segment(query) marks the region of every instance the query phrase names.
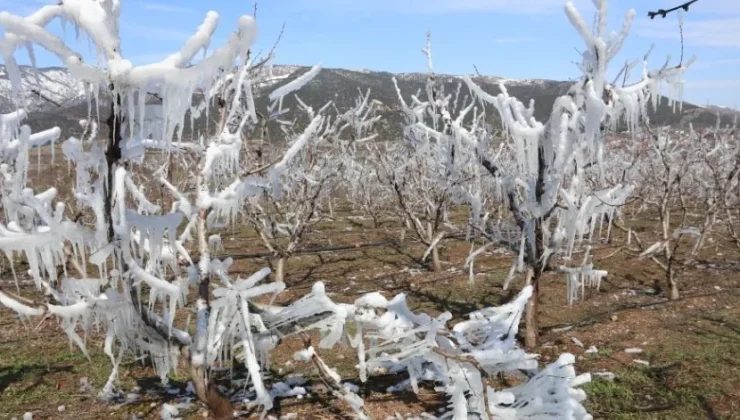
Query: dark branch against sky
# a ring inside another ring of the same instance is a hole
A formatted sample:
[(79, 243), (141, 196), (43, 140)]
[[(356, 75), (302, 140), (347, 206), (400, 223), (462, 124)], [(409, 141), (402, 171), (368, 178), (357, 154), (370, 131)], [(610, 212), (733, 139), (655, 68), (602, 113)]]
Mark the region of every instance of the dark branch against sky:
[(657, 16), (662, 16), (660, 17), (665, 18), (667, 14), (682, 9), (688, 12), (690, 5), (698, 1), (699, 0), (691, 0), (670, 9), (660, 9), (656, 11), (648, 11), (648, 15), (652, 20)]

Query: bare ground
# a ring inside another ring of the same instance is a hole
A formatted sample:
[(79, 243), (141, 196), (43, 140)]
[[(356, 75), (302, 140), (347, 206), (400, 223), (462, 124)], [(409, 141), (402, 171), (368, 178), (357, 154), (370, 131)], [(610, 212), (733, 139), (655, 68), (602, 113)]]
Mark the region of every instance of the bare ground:
[[(737, 264), (738, 250), (719, 242), (705, 252), (703, 263), (686, 273), (682, 281), (682, 300), (669, 302), (651, 289), (661, 273), (649, 262), (615, 250), (622, 238), (616, 237), (613, 244), (604, 244), (596, 250), (595, 264), (610, 273), (599, 291), (588, 290), (585, 300), (566, 306), (564, 277), (551, 275), (544, 280), (541, 309), (542, 345), (536, 351), (546, 363), (566, 351), (577, 355), (577, 372), (612, 372), (617, 376), (613, 382), (596, 377), (586, 386), (588, 410), (598, 419), (740, 419), (740, 274)], [(122, 370), (122, 386), (140, 392), (140, 402), (118, 406), (100, 403), (95, 396), (109, 374), (109, 360), (103, 355), (100, 335), (87, 336), (90, 359), (71, 346), (55, 321), (24, 323), (8, 310), (0, 309), (0, 418), (22, 418), (24, 412), (32, 412), (35, 419), (159, 418), (160, 404), (184, 392), (187, 379), (184, 372), (172, 378), (168, 387), (162, 387), (150, 366), (130, 359)], [(315, 281), (324, 281), (334, 300), (350, 302), (365, 292), (379, 290), (388, 296), (405, 292), (414, 308), (435, 313), (449, 310), (457, 320), (476, 309), (505, 302), (522, 286), (515, 283), (508, 292), (501, 288), (512, 256), (488, 253), (478, 258), (476, 282), (471, 284), (461, 267), (470, 245), (453, 239), (444, 243), (441, 254), (447, 271), (431, 274), (418, 259), (424, 249), (409, 240), (401, 245), (357, 249), (295, 257), (287, 263), (287, 291), (279, 297), (283, 303), (308, 292)], [(436, 412), (444, 402), (430, 387), (422, 388), (421, 393), (386, 394), (386, 387), (399, 381), (400, 377), (376, 377), (361, 385), (354, 367), (357, 358), (349, 347), (319, 351), (329, 365), (337, 368), (343, 379), (359, 385), (369, 413), (378, 420), (388, 416)], [(310, 365), (291, 361), (293, 352), (301, 348), (301, 342), (292, 339), (283, 342), (273, 356), (271, 378), (302, 374), (309, 380), (310, 392), (306, 397), (280, 399), (271, 414), (277, 417), (295, 412), (298, 419), (351, 419), (348, 409), (328, 394)], [(313, 232), (305, 246), (350, 245), (398, 237), (397, 227), (374, 229), (342, 218), (337, 224), (326, 223)], [(242, 230), (222, 233), (226, 254), (240, 255), (264, 251), (252, 233)], [(269, 263), (263, 259), (237, 258), (232, 274), (246, 276)], [(49, 186), (58, 178), (70, 179), (60, 157), (47, 173)], [(196, 403), (184, 418), (203, 418), (207, 411)], [(4, 264), (0, 280), (12, 289), (12, 276)], [(31, 284), (21, 282), (22, 294), (34, 294)], [(624, 349), (638, 347), (643, 353), (629, 354)], [(90, 382), (91, 388), (80, 388), (81, 378)], [(599, 349), (597, 353), (585, 354), (590, 345)], [(584, 344), (584, 348), (575, 344), (573, 337)], [(71, 186), (55, 185), (62, 190)]]

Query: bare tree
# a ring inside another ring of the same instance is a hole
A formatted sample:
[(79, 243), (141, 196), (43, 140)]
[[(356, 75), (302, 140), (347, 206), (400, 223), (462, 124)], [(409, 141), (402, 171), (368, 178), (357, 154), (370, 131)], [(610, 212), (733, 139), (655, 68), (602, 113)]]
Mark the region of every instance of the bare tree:
[[(638, 156), (633, 182), (639, 187), (636, 196), (648, 216), (657, 215), (659, 226), (659, 240), (651, 245), (644, 243), (637, 234), (629, 230), (629, 235), (634, 238), (642, 258), (650, 258), (664, 273), (669, 299), (679, 299), (679, 280), (682, 272), (695, 265), (727, 203), (727, 199), (737, 187), (738, 177), (740, 170), (740, 147), (734, 135), (734, 129), (717, 127), (699, 131), (681, 131), (663, 127), (657, 134), (646, 125), (645, 129), (650, 143), (650, 149)], [(660, 286), (656, 283), (656, 289), (660, 290)]]
[(387, 219), (397, 215), (394, 211), (395, 193), (388, 183), (382, 182), (381, 176), (383, 156), (388, 155), (394, 148), (388, 149), (389, 143), (380, 143), (370, 142), (357, 145), (347, 157), (346, 170), (346, 190), (347, 198), (355, 211), (360, 213), (364, 217), (369, 217), (372, 221), (374, 229), (380, 228)]

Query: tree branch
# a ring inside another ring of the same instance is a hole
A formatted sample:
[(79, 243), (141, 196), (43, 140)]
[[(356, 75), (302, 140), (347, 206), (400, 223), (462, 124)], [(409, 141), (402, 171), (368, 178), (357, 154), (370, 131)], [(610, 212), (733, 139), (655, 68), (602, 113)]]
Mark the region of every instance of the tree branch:
[(654, 19), (657, 16), (661, 16), (659, 17), (664, 18), (670, 13), (682, 9), (687, 12), (688, 12), (690, 5), (698, 1), (699, 0), (691, 0), (670, 9), (659, 9), (656, 11), (648, 11), (648, 15), (650, 19)]

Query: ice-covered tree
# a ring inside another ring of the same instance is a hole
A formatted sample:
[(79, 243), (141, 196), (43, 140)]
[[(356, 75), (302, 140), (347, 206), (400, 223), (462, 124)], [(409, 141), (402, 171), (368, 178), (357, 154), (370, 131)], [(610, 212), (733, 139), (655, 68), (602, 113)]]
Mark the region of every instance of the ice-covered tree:
[(337, 188), (343, 186), (349, 158), (358, 143), (373, 138), (372, 129), (378, 118), (373, 116), (369, 98), (370, 92), (359, 96), (354, 106), (346, 111), (339, 111), (331, 101), (317, 110), (297, 99), (307, 128), (297, 133), (291, 128), (299, 123), (283, 121), (283, 128), (291, 143), (285, 155), (270, 171), (272, 182), (262, 195), (252, 197), (247, 203), (245, 214), (247, 221), (260, 237), (263, 244), (273, 254), (276, 281), (283, 281), (286, 261), (297, 251), (300, 244), (311, 227), (326, 219), (325, 203), (333, 199)]
[[(360, 378), (382, 370), (405, 374), (413, 390), (421, 380), (436, 383), (450, 398), (449, 410), (440, 418), (511, 418), (553, 416), (566, 419), (590, 419), (581, 404), (586, 395), (578, 388), (589, 376), (575, 376), (573, 356), (565, 355), (538, 373), (536, 360), (516, 346), (515, 335), (523, 309), (533, 290), (530, 286), (505, 307), (484, 309), (470, 315), (470, 320), (448, 327), (450, 312), (434, 316), (412, 313), (401, 294), (389, 300), (374, 291), (349, 304), (337, 304), (328, 297), (323, 283), (316, 283), (309, 294), (283, 307), (262, 303), (260, 297), (272, 298), (286, 287), (283, 282), (261, 283), (271, 272), (265, 268), (245, 279), (230, 277), (231, 258), (215, 259), (209, 253), (208, 231), (233, 221), (251, 198), (267, 193), (278, 199), (310, 183), (292, 182), (310, 176), (309, 169), (320, 162), (295, 160), (299, 155), (310, 156), (311, 140), (344, 142), (347, 130), (362, 127), (354, 141), (363, 139), (362, 98), (352, 112), (331, 118), (305, 107), (311, 121), (278, 162), (249, 169), (242, 159), (242, 136), (247, 125), (261, 126), (250, 89), (250, 48), (257, 33), (254, 19), (243, 15), (227, 43), (195, 62), (196, 53), (208, 48), (219, 18), (212, 11), (180, 51), (152, 65), (133, 66), (122, 55), (118, 33), (120, 4), (117, 0), (64, 0), (24, 18), (0, 12), (0, 24), (5, 30), (0, 49), (14, 83), (17, 112), (2, 117), (0, 155), (4, 160), (2, 189), (4, 209), (21, 221), (0, 228), (0, 247), (13, 264), (23, 255), (35, 284), (47, 297), (40, 303), (0, 289), (0, 303), (24, 317), (55, 317), (69, 338), (87, 355), (86, 336), (94, 327), (105, 335), (103, 351), (111, 359), (112, 371), (99, 396), (109, 400), (121, 396), (116, 382), (124, 356), (133, 355), (150, 359), (163, 382), (182, 363), (189, 373), (197, 396), (220, 418), (233, 417), (236, 402), (256, 403), (267, 413), (275, 397), (300, 391), (283, 382), (269, 388), (264, 375), (271, 351), (283, 337), (317, 330), (322, 336), (318, 347), (328, 349), (344, 339), (357, 349)], [(103, 149), (96, 141), (93, 123), (84, 138), (70, 138), (61, 146), (65, 157), (74, 167), (74, 202), (93, 217), (89, 224), (68, 216), (52, 190), (37, 193), (27, 184), (28, 148), (48, 143), (59, 135), (55, 130), (34, 135), (21, 123), (25, 98), (13, 54), (21, 45), (33, 50), (35, 44), (56, 54), (74, 76), (84, 82), (93, 104), (108, 99), (107, 142)], [(152, 177), (166, 186), (176, 200), (170, 210), (151, 203), (136, 175), (137, 165), (151, 148), (194, 154), (188, 171), (196, 181), (178, 187), (167, 180), (163, 169)], [(101, 65), (90, 65), (45, 27), (56, 18), (72, 23), (97, 47)], [(362, 399), (330, 369), (307, 340), (307, 347), (295, 355), (298, 360), (311, 360), (328, 379), (336, 395), (345, 400), (360, 418), (367, 418)], [(249, 387), (222, 390), (213, 379), (214, 368), (231, 367), (234, 360), (245, 365)], [(187, 121), (215, 109), (219, 122), (215, 131), (198, 140), (182, 141)], [(270, 95), (273, 105), (265, 118), (282, 114), (282, 99), (316, 74), (318, 66), (295, 81), (278, 88)], [(527, 382), (507, 389), (493, 380), (502, 371), (527, 372)], [(176, 320), (193, 301), (194, 325)], [(63, 270), (70, 258), (80, 269), (77, 277)], [(160, 107), (146, 106), (150, 94), (162, 98)], [(198, 297), (188, 299), (193, 288)]]
[[(343, 155), (345, 162), (345, 181), (341, 190), (354, 211), (360, 214), (364, 218), (371, 218), (374, 228), (379, 228), (390, 219), (396, 219), (395, 193), (388, 182), (383, 182), (384, 165), (388, 156), (392, 156), (395, 151), (395, 141), (372, 136), (359, 139), (353, 143), (353, 147), (348, 148), (348, 153)], [(375, 105), (374, 101), (371, 106)]]
[[(729, 188), (724, 196), (720, 209), (722, 216), (719, 217), (724, 223), (726, 231), (726, 237), (740, 249), (740, 230), (737, 223), (738, 217), (738, 211), (740, 208), (740, 188)], [(738, 129), (737, 118), (735, 118), (732, 127), (725, 130), (725, 135), (729, 137), (731, 142), (738, 142)]]
[[(127, 273), (111, 268), (98, 279), (65, 277), (57, 281), (48, 273), (34, 273), (48, 293), (49, 302), (33, 302), (0, 289), (0, 302), (24, 317), (48, 315), (58, 317), (69, 337), (85, 351), (85, 344), (78, 331), (98, 324), (106, 334), (104, 349), (113, 363), (112, 375), (100, 394), (108, 399), (115, 395), (115, 379), (124, 354), (148, 354), (163, 379), (178, 364), (178, 353), (185, 353), (197, 395), (207, 402), (217, 417), (231, 417), (231, 400), (244, 400), (261, 405), (265, 411), (272, 407), (274, 397), (300, 393), (302, 388), (279, 382), (270, 389), (263, 376), (263, 366), (269, 365), (269, 352), (281, 338), (317, 330), (322, 335), (317, 349), (331, 348), (343, 341), (357, 349), (359, 376), (364, 381), (372, 374), (388, 372), (408, 375), (408, 379), (390, 388), (389, 392), (417, 389), (422, 382), (434, 382), (450, 397), (448, 410), (438, 418), (520, 418), (525, 416), (552, 415), (566, 419), (590, 419), (581, 404), (586, 395), (577, 388), (589, 378), (575, 375), (572, 355), (565, 355), (538, 373), (536, 358), (517, 348), (515, 339), (518, 323), (532, 288), (526, 288), (518, 298), (501, 308), (485, 308), (470, 315), (470, 319), (448, 328), (449, 312), (433, 316), (410, 311), (403, 294), (387, 299), (377, 292), (364, 295), (351, 304), (337, 304), (328, 297), (322, 283), (317, 283), (307, 295), (284, 307), (260, 304), (254, 298), (279, 292), (286, 286), (281, 282), (260, 284), (271, 272), (266, 268), (245, 279), (234, 279), (227, 274), (232, 261), (212, 259), (201, 248), (201, 265), (189, 268), (189, 277), (168, 281), (147, 272), (162, 273), (154, 264), (143, 270), (141, 263), (157, 261), (155, 253), (175, 252), (170, 245), (179, 241), (142, 224), (147, 215), (128, 210), (129, 223), (135, 223), (148, 238), (125, 238), (136, 245), (121, 247), (129, 265)], [(88, 249), (89, 261), (105, 270), (105, 224), (97, 222), (98, 242), (95, 230), (63, 220), (63, 208), (43, 225), (33, 224), (34, 231), (4, 229), (1, 244), (5, 247), (26, 243), (37, 248), (44, 234), (50, 235), (46, 244), (59, 244), (65, 238), (83, 247), (76, 249), (79, 257), (91, 243), (101, 252)], [(101, 163), (102, 151), (93, 144), (85, 151), (80, 140), (70, 139), (63, 145), (66, 157), (77, 162), (76, 197), (99, 213), (103, 211), (102, 198), (90, 186), (89, 172)], [(370, 418), (360, 397), (321, 357), (308, 339), (304, 349), (294, 354), (297, 361), (312, 361), (337, 397), (346, 401), (358, 418)], [(237, 389), (224, 396), (208, 381), (198, 381), (210, 368), (228, 364), (233, 360), (242, 360), (248, 370), (252, 393)], [(173, 308), (182, 304), (189, 285), (199, 287), (195, 334), (173, 327)], [(530, 381), (512, 388), (505, 388), (495, 380), (500, 372), (525, 372)], [(19, 118), (12, 116), (1, 119), (11, 141), (1, 143), (12, 146)], [(42, 217), (43, 201), (26, 191), (24, 197)], [(201, 286), (213, 279), (219, 283), (211, 293), (203, 295)], [(179, 212), (157, 217), (158, 224), (190, 213)], [(39, 248), (42, 259), (61, 254), (53, 248)], [(178, 207), (199, 208), (182, 196), (178, 197)], [(140, 291), (148, 291), (149, 303), (132, 299)], [(52, 131), (36, 138), (40, 144), (59, 135)], [(136, 284), (126, 285), (129, 277), (150, 287), (138, 290)], [(29, 140), (27, 127), (20, 129), (22, 139)], [(59, 237), (69, 232), (85, 237)], [(122, 200), (116, 202), (115, 211), (122, 211)], [(207, 192), (197, 192), (198, 197), (203, 200)], [(28, 254), (32, 267), (35, 254)], [(125, 186), (127, 178), (116, 180)], [(162, 313), (154, 308), (162, 303)], [(144, 198), (137, 197), (146, 209)], [(196, 216), (199, 226), (204, 220)]]
[[(42, 276), (45, 270), (54, 280), (58, 274), (54, 262), (63, 261), (69, 250), (62, 241), (56, 242), (57, 237), (40, 225), (49, 223), (48, 218), (52, 219), (57, 223), (61, 222), (65, 212), (64, 203), (54, 203), (58, 193), (57, 189), (53, 187), (37, 192), (29, 188), (28, 182), (30, 161), (29, 154), (32, 149), (55, 143), (62, 131), (56, 127), (37, 133), (32, 133), (29, 127), (21, 124), (28, 115), (23, 108), (14, 112), (0, 115), (0, 195), (4, 216), (0, 237), (0, 247), (11, 263), (11, 268), (15, 274), (13, 262), (16, 253), (25, 254), (30, 266), (29, 272), (38, 287), (42, 287), (48, 296), (51, 291), (51, 286)], [(46, 247), (38, 249), (30, 238), (16, 242), (13, 237), (22, 238), (29, 232), (35, 232), (45, 237)]]
[[(670, 68), (667, 63), (656, 71), (648, 71), (646, 55), (640, 80), (626, 86), (607, 80), (610, 64), (621, 49), (634, 17), (634, 11), (628, 12), (620, 32), (607, 32), (607, 0), (598, 0), (593, 3), (598, 11), (593, 28), (588, 25), (571, 1), (565, 4), (565, 14), (585, 43), (579, 68), (583, 75), (566, 94), (556, 99), (549, 117), (544, 123), (534, 119), (534, 102), (527, 106), (509, 94), (503, 82), (500, 86), (501, 93), (494, 95), (487, 93), (469, 75), (461, 78), (477, 101), (455, 114), (447, 108), (434, 112), (434, 102), (428, 102), (426, 108), (416, 113), (417, 119), (409, 124), (409, 128), (436, 141), (453, 138), (477, 154), (484, 168), (501, 182), (511, 215), (520, 230), (518, 256), (511, 269), (526, 272), (526, 282), (533, 290), (525, 319), (527, 324), (526, 341), (528, 346), (535, 346), (538, 333), (537, 318), (540, 278), (554, 257), (561, 257), (563, 262), (559, 269), (566, 274), (570, 301), (576, 296), (583, 283), (597, 284), (605, 272), (593, 269), (588, 257), (573, 262), (575, 246), (589, 238), (601, 217), (623, 203), (632, 190), (632, 185), (617, 185), (607, 190), (592, 190), (584, 180), (587, 171), (604, 170), (605, 132), (620, 123), (632, 130), (647, 116), (648, 107), (658, 105), (660, 83), (668, 83), (680, 90), (680, 77), (694, 59)], [(506, 132), (504, 154), (497, 148), (491, 148), (487, 133), (475, 124), (476, 105), (496, 112)], [(444, 117), (439, 127), (432, 126), (424, 119), (426, 111)]]
[[(479, 178), (480, 166), (470, 148), (462, 145), (460, 139), (444, 130), (445, 124), (449, 123), (450, 114), (466, 106), (459, 89), (453, 94), (446, 94), (435, 78), (431, 57), (430, 41), (424, 51), (428, 55), (429, 70), (424, 96), (417, 92), (407, 103), (396, 83), (396, 89), (405, 117), (404, 141), (390, 147), (389, 153), (379, 156), (376, 160), (379, 179), (392, 189), (396, 204), (404, 217), (406, 225), (417, 240), (427, 247), (423, 259), (431, 256), (431, 266), (434, 271), (440, 271), (439, 245), (443, 238), (462, 231), (461, 226), (455, 226), (449, 218), (453, 206), (481, 198), (471, 189)], [(483, 115), (473, 117), (473, 125), (480, 124)], [(472, 202), (471, 207), (475, 207), (477, 212), (481, 208)]]
[[(388, 299), (377, 292), (365, 294), (350, 304), (337, 304), (330, 300), (322, 283), (316, 283), (310, 293), (286, 307), (267, 307), (258, 315), (269, 329), (285, 330), (287, 334), (302, 334), (317, 329), (322, 335), (317, 349), (306, 339), (305, 348), (294, 355), (296, 360), (313, 362), (339, 398), (345, 400), (355, 413), (356, 418), (370, 418), (360, 397), (347, 386), (340, 386), (342, 378), (322, 361), (318, 349), (332, 347), (343, 341), (357, 350), (359, 377), (364, 382), (372, 374), (405, 373), (409, 378), (388, 388), (388, 392), (417, 391), (424, 382), (436, 384), (438, 391), (447, 395), (449, 404), (442, 414), (424, 416), (435, 419), (507, 419), (534, 418), (591, 419), (582, 404), (586, 396), (579, 387), (590, 380), (590, 374), (575, 375), (573, 355), (565, 354), (542, 370), (538, 370), (535, 356), (527, 353), (516, 345), (516, 335), (520, 319), (533, 289), (527, 286), (512, 302), (497, 308), (485, 308), (469, 314), (469, 319), (448, 327), (452, 314), (447, 312), (434, 316), (423, 313), (414, 313), (409, 307), (404, 293)], [(497, 381), (498, 375), (504, 372), (521, 376), (521, 385), (506, 387)], [(286, 327), (301, 319), (307, 320), (320, 313), (321, 318), (289, 332)]]
[[(39, 46), (58, 56), (70, 73), (84, 83), (91, 106), (110, 98), (107, 147), (103, 151), (96, 142), (71, 138), (63, 144), (64, 155), (76, 166), (75, 200), (96, 217), (92, 228), (65, 218), (63, 204), (52, 207), (53, 192), (35, 198), (30, 188), (18, 194), (25, 181), (26, 149), (11, 142), (16, 139), (29, 147), (42, 139), (9, 119), (3, 134), (8, 140), (5, 156), (21, 169), (10, 176), (14, 186), (3, 196), (10, 212), (25, 211), (31, 224), (7, 238), (2, 246), (12, 263), (16, 253), (25, 253), (38, 288), (43, 286), (50, 302), (37, 309), (3, 294), (4, 303), (26, 315), (46, 314), (59, 316), (69, 337), (85, 352), (85, 345), (76, 332), (77, 326), (89, 327), (91, 321), (106, 326), (106, 352), (114, 364), (112, 375), (100, 395), (114, 398), (118, 367), (124, 353), (146, 353), (154, 362), (163, 381), (177, 364), (177, 355), (184, 352), (198, 396), (220, 415), (231, 412), (231, 405), (210, 380), (207, 341), (214, 338), (208, 322), (217, 318), (210, 308), (210, 278), (223, 270), (224, 264), (210, 258), (205, 238), (207, 229), (219, 221), (233, 216), (248, 196), (261, 193), (268, 180), (257, 180), (240, 171), (239, 159), (244, 125), (258, 123), (249, 77), (250, 49), (257, 33), (253, 18), (245, 15), (238, 19), (238, 28), (223, 45), (194, 63), (197, 54), (208, 49), (220, 17), (214, 12), (208, 13), (203, 23), (185, 43), (181, 50), (152, 65), (134, 66), (122, 56), (118, 29), (121, 4), (117, 1), (68, 0), (45, 7), (25, 18), (0, 12), (0, 23), (5, 29), (0, 48), (14, 87), (14, 99), (22, 115), (25, 101), (14, 56), (16, 48), (26, 46), (33, 60), (33, 47)], [(178, 205), (169, 214), (150, 202), (134, 178), (134, 166), (149, 148), (200, 153), (194, 166), (195, 202), (169, 183)], [(45, 27), (56, 18), (74, 25), (97, 49), (101, 65), (90, 65)], [(198, 143), (181, 141), (184, 128), (216, 101), (221, 112), (216, 134)], [(185, 304), (190, 286), (198, 287), (197, 320), (194, 335), (172, 327), (177, 309)], [(83, 267), (82, 278), (56, 278), (56, 266), (66, 264), (62, 251), (66, 243), (72, 244), (76, 265)], [(305, 76), (298, 82), (284, 86), (272, 93), (276, 103), (307, 80)], [(193, 266), (186, 244), (193, 241), (199, 253), (198, 267)], [(98, 266), (99, 278), (86, 278), (86, 264)], [(150, 95), (162, 99), (157, 108), (147, 104)], [(229, 106), (228, 100), (238, 101), (245, 99), (247, 107)], [(184, 275), (178, 268), (180, 260), (190, 264)], [(178, 228), (185, 218), (189, 221), (178, 239)], [(218, 345), (210, 350), (218, 353), (224, 348)], [(15, 156), (9, 156), (13, 148), (20, 150)]]
[(391, 213), (393, 198), (387, 186), (381, 182), (378, 174), (377, 157), (386, 154), (380, 149), (385, 149), (384, 145), (373, 144), (354, 149), (354, 154), (347, 160), (346, 181), (347, 179), (346, 195), (355, 212), (360, 213), (362, 217), (371, 218), (374, 228), (380, 228)]

